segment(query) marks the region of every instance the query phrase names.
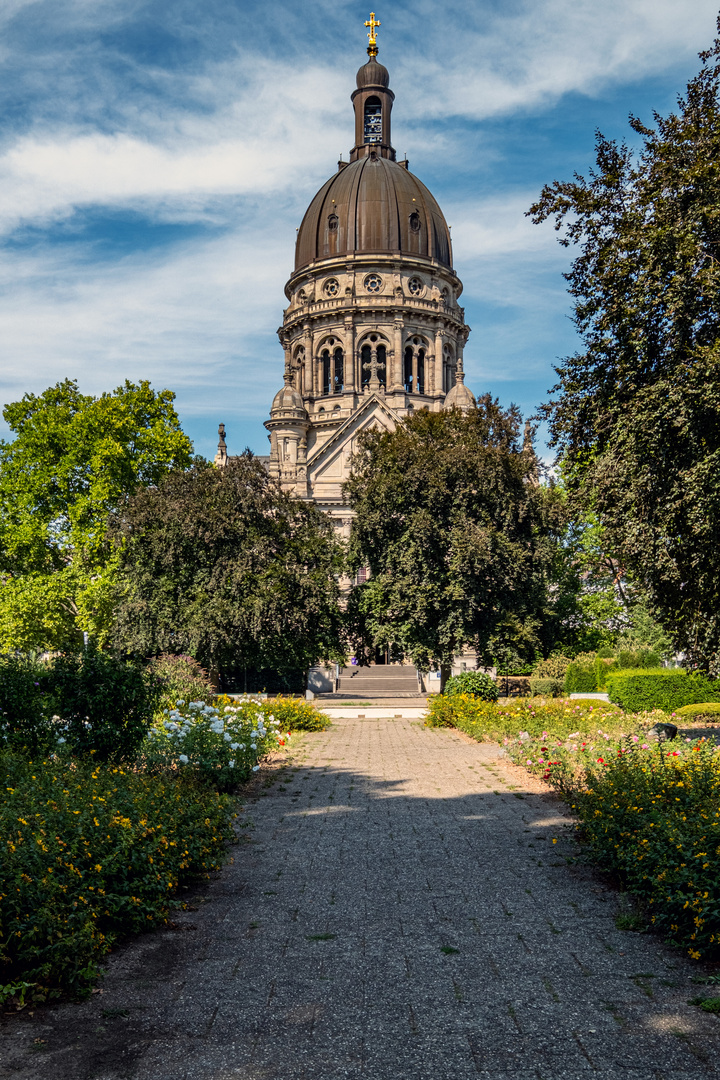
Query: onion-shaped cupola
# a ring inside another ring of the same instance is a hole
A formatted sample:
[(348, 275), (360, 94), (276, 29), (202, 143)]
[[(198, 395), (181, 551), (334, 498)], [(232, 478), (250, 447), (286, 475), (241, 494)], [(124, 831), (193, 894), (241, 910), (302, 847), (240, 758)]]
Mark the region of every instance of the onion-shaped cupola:
[(457, 407), (461, 412), (466, 413), (477, 408), (475, 397), (469, 389), (464, 384), (464, 373), (462, 360), (460, 358), (457, 363), (456, 374), (456, 381), (446, 395), (443, 407), (446, 411)]
[(436, 260), (445, 267), (452, 268), (452, 250), (449, 230), (441, 209), (429, 190), (410, 172), (407, 161), (398, 162), (391, 141), (391, 117), (394, 95), (389, 86), (389, 72), (377, 59), (377, 42), (374, 31), (378, 24), (371, 15), (367, 63), (358, 70), (352, 99), (355, 115), (355, 143), (350, 153), (350, 163), (340, 162), (338, 172), (331, 177), (313, 199), (298, 230), (295, 264), (296, 272), (318, 260), (357, 254), (403, 254)]

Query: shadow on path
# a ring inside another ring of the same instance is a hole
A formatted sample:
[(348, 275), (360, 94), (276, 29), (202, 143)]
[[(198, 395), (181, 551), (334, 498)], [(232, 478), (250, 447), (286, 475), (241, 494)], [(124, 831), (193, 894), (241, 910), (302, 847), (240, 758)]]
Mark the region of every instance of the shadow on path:
[(111, 957), (102, 994), (83, 1004), (59, 1006), (9, 1020), (1, 1037), (0, 1076), (29, 1080), (51, 1074), (57, 1080), (330, 1080), (356, 1077), (371, 1080), (569, 1080), (582, 1077), (645, 1080), (696, 1080), (717, 1075), (719, 1020), (685, 1004), (695, 992), (690, 964), (651, 937), (618, 931), (614, 924), (622, 899), (604, 889), (582, 863), (561, 803), (531, 790), (536, 783), (503, 762), (495, 745), (469, 743), (455, 733), (404, 720), (344, 720), (302, 740), (291, 763), (260, 787), (239, 818), (240, 845), (233, 850), (234, 862), (209, 886), (197, 911), (180, 914), (176, 927), (133, 942)]

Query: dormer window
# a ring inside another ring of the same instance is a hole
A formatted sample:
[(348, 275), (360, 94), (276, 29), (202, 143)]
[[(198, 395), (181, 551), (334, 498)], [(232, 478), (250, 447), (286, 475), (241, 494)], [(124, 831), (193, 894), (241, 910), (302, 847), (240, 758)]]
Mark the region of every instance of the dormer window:
[(331, 213), (328, 218), (328, 229), (330, 232), (334, 232), (338, 230), (338, 219), (337, 214)]
[(380, 143), (382, 140), (382, 106), (378, 99), (373, 97), (368, 100), (365, 105), (364, 118), (364, 139), (366, 143)]
[(415, 233), (420, 232), (421, 228), (421, 220), (418, 211), (413, 211), (410, 215), (409, 219), (409, 223), (411, 231)]

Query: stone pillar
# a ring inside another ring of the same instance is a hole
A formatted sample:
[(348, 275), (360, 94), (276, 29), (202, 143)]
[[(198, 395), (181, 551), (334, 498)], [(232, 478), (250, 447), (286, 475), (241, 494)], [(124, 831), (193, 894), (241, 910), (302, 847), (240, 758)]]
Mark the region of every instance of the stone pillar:
[(345, 357), (344, 388), (345, 392), (354, 393), (357, 383), (356, 379), (355, 332), (354, 322), (352, 316), (346, 316), (344, 323)]
[(435, 350), (434, 375), (433, 396), (439, 398), (444, 396), (444, 334), (442, 328), (437, 328), (435, 336)]
[(388, 380), (388, 384), (390, 392), (402, 392), (403, 388), (403, 365), (404, 361), (403, 338), (403, 333), (404, 321), (400, 316), (394, 320), (393, 328), (394, 332), (394, 345), (392, 363), (392, 373)]

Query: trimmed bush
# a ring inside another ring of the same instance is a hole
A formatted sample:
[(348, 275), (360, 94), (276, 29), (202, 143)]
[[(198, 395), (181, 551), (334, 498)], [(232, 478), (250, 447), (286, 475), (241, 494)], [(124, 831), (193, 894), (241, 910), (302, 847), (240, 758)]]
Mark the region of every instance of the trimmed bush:
[(530, 691), (532, 696), (555, 697), (563, 696), (564, 688), (564, 678), (536, 677), (530, 677)]
[(710, 717), (715, 718), (720, 716), (720, 702), (704, 702), (702, 703), (696, 703), (683, 706), (676, 710), (676, 714), (681, 717), (694, 718)]
[(720, 703), (720, 681), (712, 680), (701, 674), (679, 669), (631, 669), (608, 673), (607, 684), (610, 699), (626, 710), (634, 712), (659, 708), (671, 713), (684, 705), (716, 701)]
[(590, 693), (597, 692), (598, 686), (594, 659), (590, 661), (583, 661), (577, 660), (570, 664), (567, 670), (564, 683), (564, 689), (567, 694), (574, 693)]
[(469, 694), (484, 701), (498, 701), (498, 688), (492, 677), (481, 671), (465, 671), (456, 676), (451, 677), (445, 685), (444, 694), (451, 697), (461, 694)]

